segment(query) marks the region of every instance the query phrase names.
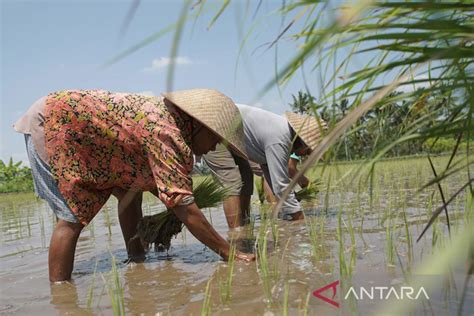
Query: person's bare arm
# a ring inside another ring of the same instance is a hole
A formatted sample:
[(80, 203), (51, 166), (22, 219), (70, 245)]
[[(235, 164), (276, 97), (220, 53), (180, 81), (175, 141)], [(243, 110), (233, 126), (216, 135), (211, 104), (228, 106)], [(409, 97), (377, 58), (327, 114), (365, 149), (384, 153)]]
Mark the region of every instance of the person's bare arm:
[[(297, 164), (297, 160), (292, 158), (290, 158), (288, 162), (288, 165), (289, 175), (292, 180), (297, 173), (298, 173)], [(303, 188), (307, 187), (309, 184), (309, 180), (306, 176), (302, 175), (298, 180), (298, 184)]]
[[(228, 260), (230, 249), (230, 244), (220, 236), (207, 220), (204, 215), (195, 203), (187, 205), (179, 205), (172, 209), (175, 214), (178, 218), (198, 240), (217, 253), (226, 261)], [(252, 254), (248, 254), (237, 251), (235, 259), (249, 262), (255, 260), (255, 256)]]

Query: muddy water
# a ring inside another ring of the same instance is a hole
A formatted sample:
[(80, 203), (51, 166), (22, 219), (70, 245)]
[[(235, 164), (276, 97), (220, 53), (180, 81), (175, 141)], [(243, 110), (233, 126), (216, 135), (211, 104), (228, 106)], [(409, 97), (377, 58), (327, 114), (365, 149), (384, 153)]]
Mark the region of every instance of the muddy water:
[[(133, 315), (200, 315), (207, 299), (213, 315), (279, 315), (288, 310), (289, 315), (348, 314), (351, 310), (365, 314), (376, 314), (376, 310), (385, 304), (385, 300), (344, 300), (342, 288), (338, 288), (334, 301), (340, 304), (338, 308), (312, 295), (313, 291), (337, 280), (347, 285), (369, 286), (389, 286), (403, 282), (405, 274), (431, 254), (433, 250), (446, 242), (447, 231), (444, 218), (418, 243), (414, 242), (427, 220), (428, 216), (441, 202), (432, 189), (417, 195), (415, 188), (428, 180), (426, 164), (409, 171), (405, 162), (395, 165), (381, 168), (377, 176), (371, 199), (367, 187), (354, 179), (334, 185), (334, 177), (328, 191), (324, 189), (315, 205), (305, 205), (307, 221), (297, 223), (275, 221), (274, 226), (261, 215), (260, 207), (255, 201), (253, 208), (254, 227), (241, 234), (238, 247), (254, 250), (255, 238), (266, 233), (270, 276), (265, 279), (261, 264), (235, 262), (230, 299), (223, 298), (225, 283), (229, 274), (229, 266), (186, 231), (173, 240), (169, 254), (150, 252), (144, 264), (125, 264), (126, 253), (117, 218), (116, 201), (112, 198), (91, 224), (82, 233), (77, 246), (72, 283), (51, 285), (48, 281), (47, 260), (49, 240), (55, 220), (46, 204), (30, 195), (3, 196), (0, 200), (1, 229), (0, 280), (0, 313), (21, 315), (88, 314), (114, 315), (114, 305), (120, 307), (121, 303), (113, 304), (113, 298), (118, 296), (111, 272), (115, 257), (125, 313)], [(438, 285), (435, 292), (429, 292), (430, 300), (419, 300), (416, 312), (422, 314), (456, 314), (461, 298), (465, 273), (465, 258), (459, 258), (460, 264), (453, 267), (450, 277), (433, 276)], [(459, 196), (450, 208), (452, 230), (464, 228), (465, 196)], [(218, 232), (229, 237), (222, 209), (218, 208), (204, 211)], [(462, 314), (471, 316), (474, 312), (474, 286), (472, 278), (468, 284)], [(143, 202), (144, 214), (152, 214), (162, 210), (156, 199), (147, 195)], [(444, 188), (448, 197), (465, 178), (464, 174), (449, 181)], [(394, 251), (390, 260), (388, 236), (392, 238)], [(311, 225), (317, 240), (315, 248), (310, 237)], [(413, 243), (413, 250), (407, 244), (407, 228)], [(344, 174), (344, 167), (333, 170), (335, 176)], [(331, 289), (322, 295), (332, 299)], [(400, 215), (403, 211), (407, 216), (406, 224)]]

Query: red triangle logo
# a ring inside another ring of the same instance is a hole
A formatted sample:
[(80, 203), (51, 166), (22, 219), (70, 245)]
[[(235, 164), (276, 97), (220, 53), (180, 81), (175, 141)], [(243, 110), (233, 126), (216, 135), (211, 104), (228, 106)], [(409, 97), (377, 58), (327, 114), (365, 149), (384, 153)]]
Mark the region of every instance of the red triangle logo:
[[(333, 300), (335, 297), (337, 293), (337, 286), (339, 285), (340, 281), (338, 280), (336, 281), (331, 283), (314, 291), (312, 295), (338, 308), (340, 307), (339, 303)], [(332, 298), (327, 297), (322, 295), (321, 293), (324, 292), (332, 287)]]

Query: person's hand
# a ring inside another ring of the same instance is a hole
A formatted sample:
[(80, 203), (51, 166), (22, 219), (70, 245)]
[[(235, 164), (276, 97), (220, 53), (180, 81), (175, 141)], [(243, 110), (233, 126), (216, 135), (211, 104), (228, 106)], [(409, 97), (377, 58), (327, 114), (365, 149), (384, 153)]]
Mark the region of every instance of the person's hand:
[(245, 253), (238, 251), (236, 251), (235, 258), (235, 260), (247, 262), (250, 262), (255, 261), (255, 255), (250, 253)]
[(303, 220), (305, 217), (303, 211), (298, 211), (298, 212), (290, 214), (288, 214), (284, 215), (284, 219), (290, 221), (294, 221)]
[(301, 176), (299, 180), (298, 179), (298, 183), (302, 188), (306, 188), (309, 184), (310, 182), (308, 178), (304, 176)]

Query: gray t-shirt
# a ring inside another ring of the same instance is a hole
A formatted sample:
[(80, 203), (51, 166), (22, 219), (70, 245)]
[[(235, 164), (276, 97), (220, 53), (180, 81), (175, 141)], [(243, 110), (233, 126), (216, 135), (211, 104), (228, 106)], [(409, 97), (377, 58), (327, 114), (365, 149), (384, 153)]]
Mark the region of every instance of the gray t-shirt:
[[(244, 142), (249, 160), (261, 165), (265, 177), (269, 183), (275, 195), (280, 198), (283, 192), (291, 181), (288, 170), (288, 164), (293, 136), (293, 132), (288, 122), (284, 117), (259, 108), (241, 104), (237, 104), (243, 120), (244, 132)], [(301, 210), (300, 204), (295, 197), (294, 192), (291, 192), (283, 206), (283, 214), (289, 214), (297, 212)]]

